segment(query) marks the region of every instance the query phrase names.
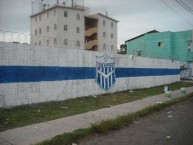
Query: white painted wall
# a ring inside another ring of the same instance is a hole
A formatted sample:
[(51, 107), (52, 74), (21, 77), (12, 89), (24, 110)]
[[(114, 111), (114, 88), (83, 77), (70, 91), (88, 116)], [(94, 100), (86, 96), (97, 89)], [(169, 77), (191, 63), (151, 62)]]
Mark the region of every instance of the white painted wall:
[[(89, 79), (85, 80), (78, 80), (56, 81), (33, 82), (27, 83), (0, 83), (0, 107), (6, 107), (43, 102), (57, 100), (62, 100), (84, 96), (95, 95), (106, 93), (95, 83), (95, 79)], [(27, 45), (8, 43), (0, 42), (0, 66), (61, 66), (68, 67), (66, 66), (75, 67), (96, 67), (96, 56), (100, 56), (104, 54), (104, 52), (94, 52), (76, 49), (71, 49), (53, 48), (34, 45)], [(166, 84), (172, 83), (180, 80), (180, 75), (174, 75), (170, 76), (133, 77), (121, 78), (117, 78), (114, 86), (107, 92), (115, 92), (124, 90), (140, 88), (144, 88)], [(116, 68), (120, 67), (129, 68), (127, 67), (140, 68), (180, 68), (180, 62), (176, 61), (167, 60), (161, 59), (153, 59), (149, 58), (137, 57), (130, 58), (129, 55), (121, 55), (112, 53), (108, 53), (111, 57), (115, 57), (115, 62)]]

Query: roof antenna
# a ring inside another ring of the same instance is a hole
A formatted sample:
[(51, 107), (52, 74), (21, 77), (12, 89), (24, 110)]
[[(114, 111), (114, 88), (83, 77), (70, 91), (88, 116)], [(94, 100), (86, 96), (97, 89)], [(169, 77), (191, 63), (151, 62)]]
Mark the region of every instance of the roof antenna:
[(105, 13), (107, 17), (108, 15), (108, 13), (106, 9), (105, 8)]

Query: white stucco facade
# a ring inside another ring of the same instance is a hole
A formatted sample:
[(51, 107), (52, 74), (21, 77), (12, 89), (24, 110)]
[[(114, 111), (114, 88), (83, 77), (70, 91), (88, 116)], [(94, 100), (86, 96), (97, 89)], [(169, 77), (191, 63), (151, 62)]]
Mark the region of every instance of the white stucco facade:
[[(31, 44), (36, 45), (40, 45), (52, 47), (73, 48), (86, 49), (85, 46), (86, 43), (93, 43), (86, 40), (86, 28), (85, 19), (89, 17), (97, 19), (97, 36), (95, 37), (97, 42), (96, 44), (90, 44), (91, 46), (86, 50), (93, 50), (92, 48), (94, 46), (98, 48), (94, 51), (104, 51), (102, 50), (111, 51), (116, 51), (117, 45), (117, 23), (118, 21), (100, 13), (92, 15), (89, 14), (89, 8), (79, 6), (74, 7), (58, 5), (53, 5), (53, 6), (39, 12), (31, 16)], [(93, 38), (89, 38), (90, 40)]]
[(91, 16), (94, 17), (98, 19), (98, 50), (101, 51), (107, 50), (108, 51), (116, 51), (117, 45), (117, 25), (118, 21), (107, 16), (99, 13)]

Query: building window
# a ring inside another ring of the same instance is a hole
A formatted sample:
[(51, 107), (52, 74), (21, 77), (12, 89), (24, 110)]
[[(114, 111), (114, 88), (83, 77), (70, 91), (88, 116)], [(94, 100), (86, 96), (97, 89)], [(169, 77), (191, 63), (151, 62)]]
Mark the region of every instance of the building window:
[(111, 35), (111, 39), (113, 39), (113, 32)]
[(41, 19), (41, 15), (39, 15), (39, 21), (41, 21), (42, 17)]
[(67, 11), (64, 11), (64, 17), (68, 17), (68, 15)]
[(190, 48), (190, 42), (188, 42), (188, 48)]
[(49, 46), (49, 40), (47, 40), (47, 46)]
[(39, 45), (41, 45), (41, 41), (39, 41)]
[(160, 47), (164, 46), (164, 42), (158, 42), (158, 47)]
[(37, 23), (37, 15), (35, 18), (35, 22)]
[(190, 48), (191, 46), (190, 42), (188, 42), (188, 52), (190, 52)]
[(77, 34), (78, 33), (80, 33), (80, 28), (78, 26), (76, 29)]
[(39, 34), (43, 33), (42, 32), (41, 28), (39, 28)]
[(37, 28), (35, 31), (35, 35), (37, 35)]
[(37, 42), (35, 42), (35, 45), (37, 45)]
[(49, 26), (47, 26), (47, 32), (49, 32)]
[(80, 14), (77, 14), (76, 17), (77, 20), (80, 20)]
[(113, 28), (113, 22), (111, 22), (111, 28)]
[(63, 44), (63, 45), (67, 45), (67, 39), (64, 39)]
[(64, 31), (67, 31), (67, 25), (64, 25)]
[(114, 50), (114, 46), (112, 44), (111, 46), (111, 50)]
[(105, 26), (105, 20), (103, 20), (103, 26)]
[(80, 42), (79, 40), (76, 42), (76, 46), (80, 47), (78, 46), (80, 46)]
[(57, 41), (55, 37), (54, 39), (54, 45), (58, 44), (57, 43)]
[(103, 37), (107, 36), (106, 35), (105, 31), (104, 33), (103, 31)]
[(57, 26), (58, 25), (54, 24), (54, 30), (57, 30)]
[(49, 18), (49, 12), (47, 12), (47, 18)]
[(106, 44), (103, 44), (103, 50), (106, 50)]

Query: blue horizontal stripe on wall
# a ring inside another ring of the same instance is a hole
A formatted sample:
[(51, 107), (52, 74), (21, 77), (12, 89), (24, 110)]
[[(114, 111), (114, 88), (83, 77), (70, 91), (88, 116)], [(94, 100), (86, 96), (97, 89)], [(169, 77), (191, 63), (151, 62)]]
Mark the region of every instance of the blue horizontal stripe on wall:
[(42, 66), (0, 66), (0, 83), (5, 83), (24, 82), (34, 82), (49, 81), (53, 81), (72, 80), (87, 79), (91, 79), (95, 77), (95, 71), (93, 68), (89, 67), (62, 67)]
[[(0, 83), (6, 83), (27, 82), (31, 82), (52, 81), (73, 80), (91, 79), (95, 79), (96, 72), (96, 68), (94, 67), (66, 67), (46, 66), (0, 66)], [(154, 68), (116, 68), (115, 70), (116, 78), (131, 77), (155, 76), (172, 75), (179, 75), (180, 73), (180, 69), (176, 69)]]
[(116, 68), (116, 76), (117, 78), (128, 77), (136, 77), (151, 76), (156, 76), (171, 75), (179, 75), (180, 73), (180, 69), (174, 69), (158, 68)]

